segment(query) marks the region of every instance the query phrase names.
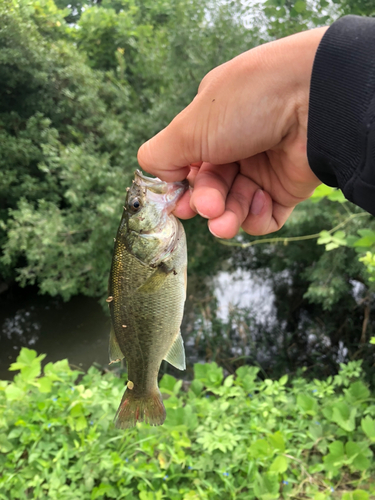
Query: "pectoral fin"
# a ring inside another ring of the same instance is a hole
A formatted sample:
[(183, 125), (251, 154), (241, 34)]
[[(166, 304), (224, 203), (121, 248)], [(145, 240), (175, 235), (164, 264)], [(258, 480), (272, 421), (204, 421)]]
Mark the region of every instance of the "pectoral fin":
[(179, 333), (164, 359), (179, 370), (185, 370), (186, 368), (185, 355), (183, 341), (180, 331)]
[(123, 359), (125, 357), (124, 356), (120, 348), (117, 340), (115, 334), (113, 327), (111, 327), (109, 343), (109, 356), (110, 362), (109, 364), (117, 362)]
[(146, 280), (144, 284), (140, 286), (137, 290), (137, 292), (144, 293), (152, 293), (160, 289), (164, 284), (165, 280), (170, 272), (173, 272), (173, 269), (169, 269), (165, 264), (160, 264), (156, 269), (152, 275)]

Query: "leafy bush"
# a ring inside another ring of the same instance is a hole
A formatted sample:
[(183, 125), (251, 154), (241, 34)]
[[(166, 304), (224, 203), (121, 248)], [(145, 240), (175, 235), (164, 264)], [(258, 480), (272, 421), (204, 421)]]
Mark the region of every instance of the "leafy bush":
[[(23, 286), (36, 284), (42, 293), (61, 296), (66, 300), (79, 293), (104, 299), (115, 236), (127, 187), (138, 164), (136, 158), (139, 146), (169, 123), (177, 113), (194, 98), (200, 81), (208, 70), (260, 42), (256, 30), (246, 28), (232, 17), (237, 5), (228, 6), (209, 0), (107, 0), (100, 1), (59, 0), (56, 6), (53, 0), (1, 0), (0, 6), (0, 279), (10, 283), (15, 280)], [(193, 228), (200, 228), (198, 242), (189, 239), (189, 254), (195, 255), (195, 267), (203, 268), (206, 260), (211, 262), (212, 251), (207, 249), (207, 226), (197, 223)], [(72, 11), (58, 9), (69, 4)], [(76, 21), (70, 26), (65, 20)]]
[(41, 376), (41, 362), (45, 356), (24, 348), (10, 370), (20, 370), (12, 382), (0, 381), (0, 499), (128, 499), (155, 500), (165, 498), (173, 500), (204, 499), (244, 499), (311, 498), (317, 500), (334, 498), (367, 500), (375, 493), (375, 466), (372, 459), (375, 442), (375, 407), (370, 392), (361, 379), (361, 362), (353, 362), (342, 366), (339, 374), (324, 381), (307, 382), (299, 377), (289, 382), (287, 376), (275, 381), (258, 379), (256, 367), (241, 366), (234, 375), (224, 378), (222, 369), (215, 364), (195, 364), (194, 379), (186, 392), (182, 390), (183, 382), (166, 374), (160, 382), (167, 410), (167, 418), (163, 427), (152, 427), (142, 424), (127, 432), (116, 430), (112, 422), (125, 382), (110, 372), (103, 375), (94, 367), (81, 377), (80, 372), (70, 369), (67, 360), (46, 364)]

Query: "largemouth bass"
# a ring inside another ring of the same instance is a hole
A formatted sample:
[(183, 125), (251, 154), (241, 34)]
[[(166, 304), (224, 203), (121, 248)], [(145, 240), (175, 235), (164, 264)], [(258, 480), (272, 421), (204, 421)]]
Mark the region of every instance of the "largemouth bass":
[(164, 422), (166, 414), (157, 382), (158, 373), (162, 359), (166, 360), (178, 369), (185, 370), (185, 354), (180, 330), (186, 293), (187, 251), (185, 233), (181, 222), (171, 214), (178, 200), (188, 188), (187, 181), (171, 183), (147, 177), (137, 170), (131, 187), (127, 189), (127, 194), (123, 213), (115, 241), (113, 258), (110, 275), (108, 299), (112, 324), (109, 349), (110, 363), (125, 358), (127, 364), (128, 378), (127, 386), (115, 418), (117, 428), (126, 428), (134, 426), (138, 422), (144, 421), (152, 425), (160, 425)]

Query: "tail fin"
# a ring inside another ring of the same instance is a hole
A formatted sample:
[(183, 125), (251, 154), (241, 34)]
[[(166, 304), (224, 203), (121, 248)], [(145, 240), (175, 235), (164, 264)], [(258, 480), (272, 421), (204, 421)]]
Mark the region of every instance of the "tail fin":
[(115, 424), (117, 428), (125, 429), (135, 426), (137, 422), (145, 422), (154, 426), (161, 425), (165, 422), (166, 414), (160, 391), (156, 388), (153, 392), (148, 395), (141, 397), (127, 388), (123, 396), (122, 400), (115, 417)]

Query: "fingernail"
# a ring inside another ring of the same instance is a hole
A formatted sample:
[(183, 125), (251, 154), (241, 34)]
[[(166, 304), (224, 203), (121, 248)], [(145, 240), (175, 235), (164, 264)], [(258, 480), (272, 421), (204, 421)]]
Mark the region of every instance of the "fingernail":
[(197, 210), (198, 214), (202, 217), (208, 219), (209, 219), (209, 216), (204, 214)]
[(208, 219), (209, 219), (209, 216), (207, 215), (205, 215), (198, 210), (195, 205), (191, 204), (190, 205), (192, 209), (193, 210), (198, 213), (201, 217)]
[(259, 215), (261, 212), (264, 206), (265, 202), (265, 197), (263, 191), (264, 190), (258, 189), (255, 193), (252, 201), (250, 209), (250, 213), (254, 215)]
[(209, 230), (213, 236), (220, 239), (221, 237), (214, 233), (212, 229), (211, 229), (209, 225), (208, 226)]

